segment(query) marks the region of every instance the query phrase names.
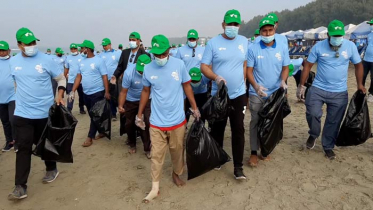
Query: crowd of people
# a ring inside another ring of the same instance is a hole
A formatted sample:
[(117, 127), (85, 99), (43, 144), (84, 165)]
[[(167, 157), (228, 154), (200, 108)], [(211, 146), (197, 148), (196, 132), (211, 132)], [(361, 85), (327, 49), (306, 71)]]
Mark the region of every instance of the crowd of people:
[[(125, 129), (128, 137), (129, 153), (136, 153), (136, 139), (138, 134), (143, 141), (145, 156), (151, 160), (152, 189), (143, 201), (148, 202), (158, 196), (163, 165), (168, 147), (173, 167), (172, 179), (177, 186), (182, 186), (186, 183), (180, 177), (184, 170), (184, 138), (186, 131), (186, 126), (191, 114), (195, 120), (203, 120), (199, 111), (208, 98), (216, 94), (220, 83), (225, 83), (232, 108), (229, 115), (234, 172), (234, 178), (238, 180), (246, 180), (243, 168), (245, 137), (245, 126), (244, 121), (247, 105), (250, 111), (251, 120), (248, 126), (250, 137), (249, 141), (251, 152), (248, 165), (255, 168), (260, 160), (269, 161), (270, 157), (261, 154), (258, 133), (259, 112), (268, 98), (280, 88), (286, 90), (288, 78), (294, 76), (297, 84), (297, 98), (306, 104), (306, 117), (309, 127), (309, 138), (305, 141), (307, 149), (313, 149), (316, 141), (321, 134), (322, 105), (327, 104), (326, 117), (321, 140), (326, 157), (333, 160), (336, 156), (333, 149), (348, 102), (347, 83), (349, 62), (354, 64), (358, 90), (366, 94), (365, 83), (368, 73), (373, 73), (373, 33), (369, 35), (368, 44), (363, 63), (353, 42), (343, 39), (344, 32), (344, 24), (337, 20), (331, 21), (328, 27), (329, 38), (316, 44), (307, 59), (290, 59), (287, 37), (276, 33), (279, 23), (277, 15), (272, 12), (260, 21), (254, 37), (249, 39), (238, 34), (241, 23), (240, 11), (228, 10), (222, 23), (222, 33), (208, 41), (205, 47), (198, 45), (199, 35), (195, 29), (188, 30), (186, 46), (171, 46), (167, 37), (160, 34), (153, 37), (149, 49), (142, 48), (140, 33), (132, 32), (129, 36), (129, 49), (113, 50), (110, 38), (104, 38), (102, 42), (103, 52), (97, 55), (93, 41), (84, 40), (82, 44), (70, 44), (70, 55), (66, 56), (61, 48), (57, 48), (54, 55), (38, 51), (37, 39), (33, 32), (26, 28), (19, 29), (16, 34), (17, 45), (22, 52), (11, 58), (8, 42), (0, 41), (0, 110), (6, 141), (3, 151), (8, 151), (15, 147), (16, 155), (15, 188), (8, 198), (19, 200), (27, 197), (27, 182), (31, 165), (32, 145), (37, 143), (47, 123), (49, 109), (53, 103), (66, 106), (72, 112), (76, 91), (79, 96), (79, 114), (85, 114), (91, 110), (95, 103), (106, 98), (110, 103), (113, 120), (117, 120), (117, 110), (120, 114), (119, 118), (125, 118)], [(208, 125), (210, 134), (222, 148), (228, 119)], [(59, 175), (56, 162), (45, 161), (46, 173), (43, 182), (48, 183), (53, 182)], [(91, 119), (90, 128), (82, 146), (87, 147), (92, 145), (94, 139), (104, 138), (106, 135), (97, 132), (97, 128)], [(316, 77), (306, 96), (306, 88), (305, 84), (314, 63), (318, 63)], [(110, 84), (120, 86), (119, 99), (115, 99), (110, 93)], [(373, 31), (373, 20), (369, 22)], [(372, 84), (369, 93), (373, 94)]]

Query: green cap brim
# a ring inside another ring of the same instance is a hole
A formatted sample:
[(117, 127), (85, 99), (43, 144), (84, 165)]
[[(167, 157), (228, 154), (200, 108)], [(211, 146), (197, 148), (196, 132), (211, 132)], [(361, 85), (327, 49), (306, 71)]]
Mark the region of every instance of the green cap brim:
[(164, 49), (154, 48), (150, 50), (150, 53), (158, 55), (162, 54), (168, 50), (166, 49)]
[(143, 72), (145, 67), (145, 66), (140, 65), (136, 64), (136, 70), (140, 72)]
[(194, 81), (200, 81), (202, 77), (200, 74), (199, 76), (195, 76), (191, 77), (191, 80)]
[(337, 31), (335, 32), (328, 32), (329, 34), (329, 36), (344, 36), (345, 35), (345, 31)]
[(369, 22), (365, 22), (368, 24), (373, 24), (373, 20)]
[(241, 21), (237, 21), (236, 19), (227, 19), (229, 20), (225, 20), (225, 22), (226, 24), (235, 23), (241, 24)]
[(32, 38), (27, 38), (22, 40), (21, 42), (25, 44), (29, 44), (33, 42), (34, 41), (41, 41), (35, 37), (30, 37)]

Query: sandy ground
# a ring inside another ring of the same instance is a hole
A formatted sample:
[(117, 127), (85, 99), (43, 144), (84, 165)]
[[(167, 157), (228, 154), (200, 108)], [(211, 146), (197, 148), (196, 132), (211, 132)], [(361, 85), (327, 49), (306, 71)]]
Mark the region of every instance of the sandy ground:
[[(11, 202), (7, 200), (7, 196), (12, 190), (14, 181), (15, 163), (15, 153), (11, 152), (0, 154), (0, 209), (64, 209), (68, 210), (77, 209), (232, 209), (248, 210), (253, 209), (308, 209), (312, 210), (325, 209), (339, 209), (343, 210), (352, 209), (373, 209), (373, 144), (371, 140), (361, 146), (346, 148), (336, 148), (337, 159), (331, 162), (325, 158), (319, 140), (314, 150), (310, 151), (304, 149), (304, 145), (308, 135), (308, 128), (305, 117), (305, 106), (301, 103), (297, 103), (295, 96), (296, 89), (294, 80), (290, 78), (289, 101), (292, 107), (292, 114), (284, 120), (284, 139), (275, 150), (271, 162), (260, 162), (259, 166), (253, 169), (247, 166), (247, 162), (250, 152), (248, 127), (250, 119), (250, 114), (248, 110), (245, 119), (246, 136), (244, 172), (248, 177), (247, 181), (239, 182), (233, 179), (233, 166), (231, 161), (223, 166), (222, 171), (212, 171), (198, 178), (187, 182), (186, 186), (178, 189), (172, 182), (171, 176), (172, 168), (169, 154), (166, 158), (161, 185), (161, 196), (149, 204), (141, 204), (142, 199), (151, 188), (150, 167), (150, 162), (142, 152), (142, 143), (138, 144), (138, 154), (130, 155), (125, 144), (126, 136), (119, 137), (119, 122), (113, 122), (113, 137), (111, 141), (105, 139), (94, 142), (93, 146), (86, 148), (80, 147), (86, 136), (89, 125), (89, 115), (78, 115), (76, 107), (74, 113), (79, 121), (76, 131), (73, 147), (74, 157), (74, 164), (58, 164), (60, 175), (56, 181), (50, 184), (42, 184), (41, 180), (45, 170), (43, 162), (37, 157), (33, 157), (32, 168), (29, 178), (28, 198), (20, 202)], [(350, 69), (349, 76), (349, 98), (356, 91), (356, 85), (354, 71)], [(224, 149), (231, 155), (230, 136), (230, 127), (227, 126)], [(0, 142), (4, 142), (4, 136), (1, 128)], [(187, 180), (187, 173), (183, 174), (182, 179)]]

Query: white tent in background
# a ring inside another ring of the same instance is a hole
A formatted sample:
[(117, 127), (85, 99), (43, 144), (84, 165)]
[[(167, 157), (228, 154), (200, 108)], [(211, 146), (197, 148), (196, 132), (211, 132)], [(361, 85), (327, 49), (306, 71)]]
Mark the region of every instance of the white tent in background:
[(349, 24), (344, 27), (345, 31), (346, 31), (356, 26), (357, 25), (351, 24)]
[(295, 31), (294, 35), (294, 39), (303, 39), (304, 33), (304, 31), (302, 30), (297, 30), (299, 31)]
[(327, 39), (329, 37), (327, 36), (328, 30), (326, 29), (322, 31), (318, 34), (318, 39), (323, 40), (323, 39)]
[(318, 38), (319, 33), (327, 29), (326, 27), (322, 26), (314, 29), (310, 29), (310, 30), (305, 32), (304, 35), (304, 39), (310, 40), (314, 40)]
[(293, 31), (289, 31), (281, 34), (285, 36), (286, 36), (288, 40), (294, 40), (295, 39), (294, 36), (295, 32)]
[(367, 38), (368, 34), (371, 32), (369, 24), (368, 25), (366, 20), (358, 25), (354, 27), (353, 27), (346, 31), (346, 36), (345, 34), (344, 38), (349, 39), (363, 39)]

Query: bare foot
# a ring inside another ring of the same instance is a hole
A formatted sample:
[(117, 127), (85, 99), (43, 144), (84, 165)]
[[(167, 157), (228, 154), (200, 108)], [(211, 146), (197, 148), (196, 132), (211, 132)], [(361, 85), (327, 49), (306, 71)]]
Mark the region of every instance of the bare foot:
[(129, 152), (131, 154), (135, 154), (136, 152), (136, 147), (130, 147)]
[(258, 163), (258, 156), (256, 155), (251, 155), (248, 162), (249, 166), (253, 167), (257, 167)]
[(92, 138), (87, 137), (87, 138), (82, 145), (84, 147), (88, 147), (92, 145), (93, 143)]
[(94, 140), (97, 140), (105, 137), (105, 135), (104, 134), (100, 134), (96, 136)]
[(180, 179), (179, 175), (178, 175), (173, 172), (172, 176), (173, 180), (174, 183), (179, 187), (181, 187), (185, 185), (185, 182)]

